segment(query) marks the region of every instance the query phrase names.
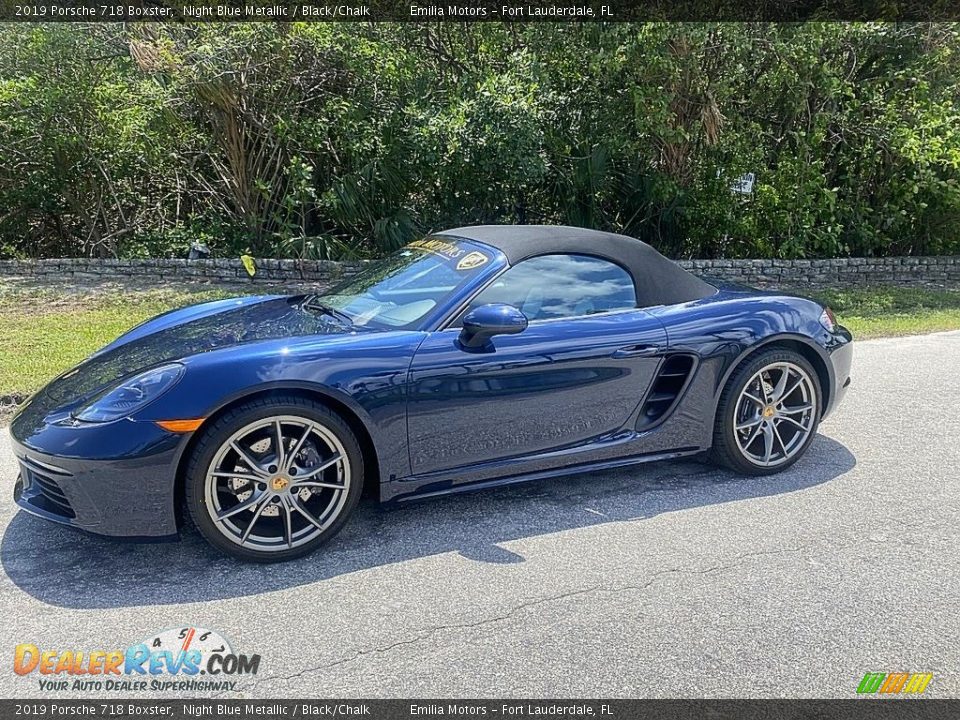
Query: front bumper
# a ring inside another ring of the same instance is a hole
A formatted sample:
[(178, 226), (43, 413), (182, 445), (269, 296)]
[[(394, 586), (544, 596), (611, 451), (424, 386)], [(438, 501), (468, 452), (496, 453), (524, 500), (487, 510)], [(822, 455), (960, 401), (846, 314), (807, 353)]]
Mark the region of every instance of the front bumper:
[[(20, 474), (14, 489), (14, 498), (19, 507), (35, 516), (97, 534), (132, 539), (157, 540), (177, 535), (174, 486), (177, 465), (185, 440), (150, 424), (125, 421), (123, 425), (113, 423), (100, 427), (36, 427), (27, 444), (15, 420), (11, 427), (13, 450), (19, 464)], [(110, 452), (95, 452), (94, 446), (102, 446), (109, 442)], [(89, 457), (77, 457), (77, 448), (89, 451)], [(145, 436), (151, 436), (152, 442), (144, 444)]]

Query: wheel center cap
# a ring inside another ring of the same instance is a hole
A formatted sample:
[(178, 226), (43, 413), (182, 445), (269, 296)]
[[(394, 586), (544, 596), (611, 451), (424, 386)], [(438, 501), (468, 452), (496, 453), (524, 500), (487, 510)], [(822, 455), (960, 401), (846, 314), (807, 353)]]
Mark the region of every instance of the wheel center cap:
[(764, 408), (762, 413), (763, 417), (767, 419), (772, 418), (775, 414), (775, 408), (773, 405), (769, 405)]
[(284, 490), (289, 484), (289, 480), (281, 476), (277, 476), (272, 478), (270, 482), (272, 491), (278, 492)]

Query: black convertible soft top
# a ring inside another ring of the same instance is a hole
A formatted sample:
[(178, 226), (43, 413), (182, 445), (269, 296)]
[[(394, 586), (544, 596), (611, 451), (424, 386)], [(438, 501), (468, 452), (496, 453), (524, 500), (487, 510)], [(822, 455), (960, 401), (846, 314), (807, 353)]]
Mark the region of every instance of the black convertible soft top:
[(686, 271), (642, 241), (619, 234), (568, 226), (532, 225), (485, 225), (462, 227), (433, 234), (480, 242), (499, 249), (512, 265), (532, 257), (546, 254), (567, 253), (594, 256), (614, 262), (625, 268), (633, 278), (639, 307), (687, 302), (710, 296), (716, 292), (716, 288)]

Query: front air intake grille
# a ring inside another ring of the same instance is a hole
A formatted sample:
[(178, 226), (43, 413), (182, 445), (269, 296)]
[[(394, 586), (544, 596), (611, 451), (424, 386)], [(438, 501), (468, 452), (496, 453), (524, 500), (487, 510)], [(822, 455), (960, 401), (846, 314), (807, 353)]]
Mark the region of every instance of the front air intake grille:
[(28, 488), (35, 490), (34, 504), (51, 513), (71, 519), (77, 517), (68, 498), (64, 493), (57, 481), (50, 476), (41, 473), (24, 463), (22, 469), (24, 477), (28, 479)]
[(667, 358), (663, 363), (654, 381), (650, 392), (642, 408), (638, 422), (638, 429), (647, 429), (658, 423), (666, 417), (674, 407), (687, 384), (694, 364), (694, 358), (689, 355), (674, 355)]

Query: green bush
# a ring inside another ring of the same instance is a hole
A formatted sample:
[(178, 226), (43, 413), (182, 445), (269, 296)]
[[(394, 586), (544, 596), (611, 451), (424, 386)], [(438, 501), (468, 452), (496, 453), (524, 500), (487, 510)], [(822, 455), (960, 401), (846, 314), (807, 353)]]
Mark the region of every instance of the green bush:
[[(206, 242), (215, 253), (350, 258), (380, 255), (429, 230), (470, 223), (570, 223), (632, 234), (675, 257), (807, 257), (960, 253), (960, 35), (956, 24), (464, 24), (0, 25), (0, 257), (184, 255), (194, 239)], [(748, 171), (757, 177), (751, 195), (731, 193), (731, 183)]]

